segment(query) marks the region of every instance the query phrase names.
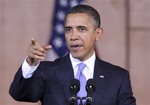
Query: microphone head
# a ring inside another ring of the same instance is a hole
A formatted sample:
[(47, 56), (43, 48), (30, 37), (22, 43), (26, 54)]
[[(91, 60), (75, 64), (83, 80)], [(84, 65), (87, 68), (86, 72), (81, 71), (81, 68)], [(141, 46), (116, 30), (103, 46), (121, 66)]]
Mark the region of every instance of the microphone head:
[(87, 93), (91, 94), (95, 92), (96, 87), (96, 83), (95, 83), (94, 79), (90, 79), (87, 81), (86, 88)]
[(70, 91), (72, 95), (75, 95), (79, 92), (80, 88), (80, 83), (78, 79), (73, 79), (71, 83), (70, 90)]

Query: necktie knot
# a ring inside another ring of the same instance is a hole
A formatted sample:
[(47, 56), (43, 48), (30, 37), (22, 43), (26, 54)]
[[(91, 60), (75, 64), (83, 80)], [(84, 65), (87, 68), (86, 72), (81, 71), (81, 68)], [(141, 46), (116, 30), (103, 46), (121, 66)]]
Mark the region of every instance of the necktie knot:
[(79, 63), (78, 66), (78, 70), (82, 72), (82, 71), (85, 67), (86, 65), (83, 63)]
[(78, 71), (76, 77), (78, 80), (82, 74), (82, 72), (86, 65), (83, 63), (79, 63), (78, 66)]

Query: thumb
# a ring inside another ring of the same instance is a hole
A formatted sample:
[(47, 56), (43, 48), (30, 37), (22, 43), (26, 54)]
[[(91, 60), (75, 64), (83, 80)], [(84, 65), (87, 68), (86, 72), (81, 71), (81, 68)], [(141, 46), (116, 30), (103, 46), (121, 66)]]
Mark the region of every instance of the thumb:
[(31, 38), (31, 44), (33, 45), (35, 45), (40, 44), (33, 38)]

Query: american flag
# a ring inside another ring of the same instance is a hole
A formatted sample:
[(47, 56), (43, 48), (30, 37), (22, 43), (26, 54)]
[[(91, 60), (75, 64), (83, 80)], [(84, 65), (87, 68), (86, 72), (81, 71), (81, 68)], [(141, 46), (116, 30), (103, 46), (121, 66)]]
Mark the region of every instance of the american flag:
[(50, 44), (52, 45), (52, 49), (48, 52), (46, 59), (49, 60), (53, 60), (59, 57), (61, 57), (65, 55), (67, 52), (68, 54), (68, 49), (66, 44), (64, 32), (64, 23), (65, 15), (70, 8), (77, 5), (85, 3), (84, 2), (84, 0), (55, 0), (55, 4), (54, 8), (55, 7), (54, 11), (52, 27), (52, 30), (50, 35), (51, 35), (49, 43)]

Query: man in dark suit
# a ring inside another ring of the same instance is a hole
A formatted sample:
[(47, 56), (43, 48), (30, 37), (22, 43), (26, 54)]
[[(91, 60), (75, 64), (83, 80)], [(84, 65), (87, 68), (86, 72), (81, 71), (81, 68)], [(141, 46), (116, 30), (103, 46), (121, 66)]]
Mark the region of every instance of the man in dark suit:
[[(14, 80), (11, 85), (9, 93), (14, 99), (18, 101), (33, 102), (41, 101), (42, 105), (69, 105), (69, 98), (71, 97), (70, 88), (71, 81), (75, 78), (78, 72), (78, 64), (83, 63), (86, 65), (82, 72), (86, 80), (91, 79), (91, 78), (95, 81), (96, 85), (96, 89), (93, 95), (93, 99), (91, 105), (136, 105), (135, 99), (133, 95), (130, 81), (129, 72), (120, 67), (111, 64), (101, 60), (96, 56), (94, 48), (95, 42), (99, 39), (102, 34), (102, 29), (100, 26), (101, 23), (99, 14), (93, 7), (86, 5), (79, 5), (72, 8), (67, 14), (65, 20), (65, 36), (66, 40), (70, 53), (63, 57), (59, 58), (54, 61), (40, 61), (44, 59), (47, 50), (51, 49), (51, 45), (43, 46), (38, 43), (35, 39), (32, 39), (28, 51), (28, 56), (16, 74)], [(82, 103), (86, 103), (85, 101)]]

